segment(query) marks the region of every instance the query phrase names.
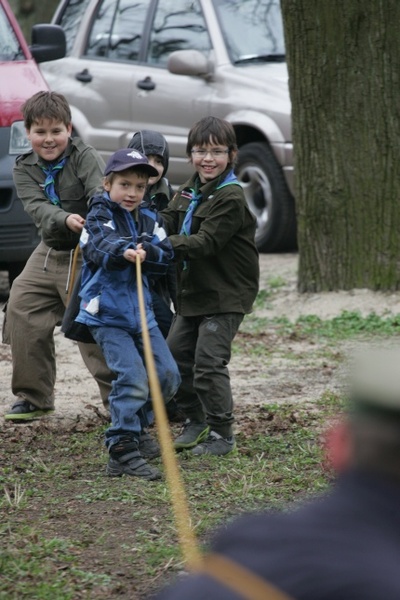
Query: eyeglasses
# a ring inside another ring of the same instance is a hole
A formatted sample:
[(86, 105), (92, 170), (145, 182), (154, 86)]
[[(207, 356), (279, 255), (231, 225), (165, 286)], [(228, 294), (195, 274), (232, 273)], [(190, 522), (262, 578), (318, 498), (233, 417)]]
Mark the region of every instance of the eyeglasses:
[(229, 149), (215, 149), (211, 150), (199, 149), (194, 149), (190, 151), (193, 155), (199, 158), (205, 158), (208, 154), (213, 158), (222, 158), (224, 155), (229, 153)]

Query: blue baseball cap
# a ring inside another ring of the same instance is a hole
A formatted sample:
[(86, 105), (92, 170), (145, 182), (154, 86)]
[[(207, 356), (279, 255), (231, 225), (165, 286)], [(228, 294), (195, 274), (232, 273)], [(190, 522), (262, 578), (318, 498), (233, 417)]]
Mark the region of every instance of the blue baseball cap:
[(149, 164), (147, 157), (135, 149), (129, 148), (125, 148), (116, 151), (108, 160), (104, 173), (105, 176), (112, 172), (119, 172), (134, 167), (140, 167), (140, 170), (148, 173), (149, 177), (153, 177), (159, 175), (159, 173), (154, 167)]

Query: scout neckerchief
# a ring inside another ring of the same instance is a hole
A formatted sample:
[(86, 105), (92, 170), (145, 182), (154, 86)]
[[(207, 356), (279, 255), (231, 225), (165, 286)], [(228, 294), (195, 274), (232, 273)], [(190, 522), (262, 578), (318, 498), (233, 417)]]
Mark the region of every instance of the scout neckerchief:
[(223, 181), (217, 186), (216, 190), (218, 190), (228, 185), (241, 185), (238, 180), (232, 169), (227, 175)]
[(190, 188), (189, 190), (182, 190), (181, 197), (192, 199), (191, 200), (185, 214), (184, 220), (179, 234), (189, 236), (191, 233), (191, 229), (193, 214), (195, 210), (200, 202), (202, 197), (202, 193), (196, 193), (194, 189)]
[[(197, 192), (192, 188), (182, 190), (181, 197), (188, 198), (191, 200), (185, 214), (184, 220), (181, 229), (179, 233), (186, 236), (190, 236), (192, 223), (193, 214), (195, 210), (199, 204), (202, 198), (202, 194)], [(187, 262), (185, 259), (183, 262), (183, 270), (187, 270)]]
[(63, 157), (59, 162), (55, 163), (50, 163), (46, 166), (40, 165), (41, 168), (46, 176), (45, 183), (41, 186), (46, 196), (50, 201), (53, 204), (57, 206), (61, 206), (61, 202), (55, 189), (55, 178), (57, 174), (64, 166), (66, 162), (68, 157)]
[[(186, 211), (183, 223), (181, 229), (179, 233), (183, 235), (189, 236), (191, 233), (191, 228), (193, 215), (202, 198), (202, 194), (198, 192), (198, 193), (192, 188), (186, 188), (181, 193), (181, 197), (191, 199), (190, 203)], [(240, 185), (238, 180), (233, 171), (230, 171), (223, 181), (218, 185), (215, 191), (220, 189), (225, 186), (233, 184)]]

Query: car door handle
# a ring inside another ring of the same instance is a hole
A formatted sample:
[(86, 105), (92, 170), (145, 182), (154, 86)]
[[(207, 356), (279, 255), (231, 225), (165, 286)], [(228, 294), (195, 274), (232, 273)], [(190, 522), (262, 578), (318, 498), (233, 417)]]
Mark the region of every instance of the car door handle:
[(87, 68), (86, 68), (81, 71), (81, 72), (76, 74), (76, 79), (82, 82), (87, 83), (91, 81), (93, 77), (92, 76)]
[(151, 79), (148, 75), (145, 79), (142, 80), (137, 82), (137, 87), (143, 90), (145, 90), (149, 91), (155, 89), (156, 85)]

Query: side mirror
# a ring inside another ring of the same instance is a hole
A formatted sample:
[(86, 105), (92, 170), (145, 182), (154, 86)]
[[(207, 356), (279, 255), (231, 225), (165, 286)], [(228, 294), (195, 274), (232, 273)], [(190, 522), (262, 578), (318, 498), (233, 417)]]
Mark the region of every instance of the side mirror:
[(172, 73), (181, 75), (200, 76), (207, 79), (211, 78), (213, 71), (211, 63), (204, 54), (197, 50), (178, 50), (171, 53), (168, 59), (168, 70)]
[(37, 63), (59, 59), (64, 57), (66, 53), (66, 39), (64, 30), (58, 25), (39, 24), (32, 27), (32, 43), (30, 47), (30, 50)]

